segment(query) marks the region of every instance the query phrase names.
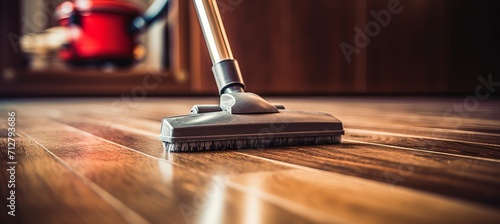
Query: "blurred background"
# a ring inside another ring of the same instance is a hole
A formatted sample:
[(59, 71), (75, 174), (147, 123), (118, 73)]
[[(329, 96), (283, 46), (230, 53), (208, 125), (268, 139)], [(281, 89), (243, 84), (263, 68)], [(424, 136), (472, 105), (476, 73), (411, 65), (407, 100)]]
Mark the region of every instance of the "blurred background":
[[(438, 94), (469, 94), (474, 92), (479, 84), (478, 75), (487, 78), (490, 73), (493, 80), (500, 81), (500, 1), (492, 0), (304, 0), (217, 0), (235, 57), (240, 63), (248, 91), (269, 95), (315, 95)], [(122, 64), (104, 60), (94, 63), (68, 63), (61, 55), (61, 49), (68, 47), (77, 28), (62, 24), (58, 7), (65, 1), (59, 0), (0, 1), (0, 97), (39, 96), (119, 96), (136, 92), (150, 96), (187, 95), (217, 95), (217, 90), (211, 71), (211, 64), (193, 5), (191, 0), (172, 0), (169, 7), (169, 13), (135, 38), (130, 63)], [(132, 0), (127, 2), (139, 11), (144, 11), (154, 0)], [(86, 22), (83, 26), (105, 25)], [(105, 12), (101, 11), (93, 13), (123, 13), (122, 11)], [(83, 17), (90, 12), (80, 12)]]

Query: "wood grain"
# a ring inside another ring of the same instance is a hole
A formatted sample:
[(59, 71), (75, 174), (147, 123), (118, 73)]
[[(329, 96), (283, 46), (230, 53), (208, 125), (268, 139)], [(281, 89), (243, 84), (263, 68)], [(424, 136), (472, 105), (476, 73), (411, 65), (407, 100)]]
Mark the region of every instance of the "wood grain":
[(468, 156), (475, 158), (500, 162), (500, 145), (484, 143), (468, 142), (461, 140), (456, 140), (412, 135), (410, 135), (391, 133), (387, 132), (371, 131), (355, 129), (346, 129), (346, 139), (369, 142), (404, 147), (429, 151)]
[[(353, 142), (347, 142), (341, 146), (325, 147), (290, 148), (282, 150), (245, 150), (243, 153), (309, 167), (352, 175), (397, 185), (401, 185), (485, 203), (500, 206), (500, 195), (496, 189), (500, 186), (499, 174), (500, 161), (486, 160), (484, 154), (474, 157), (458, 157), (453, 155), (462, 155), (458, 152), (476, 149), (462, 144), (460, 148), (451, 148), (442, 141), (423, 141), (413, 142), (411, 138), (405, 138), (407, 147), (413, 144), (417, 146), (410, 148), (397, 148)], [(166, 157), (160, 145), (154, 142), (158, 135), (152, 131), (148, 137), (137, 135), (133, 132), (111, 127), (102, 131), (103, 126), (95, 121), (70, 118), (58, 118), (67, 124), (128, 147), (137, 149), (156, 157)], [(210, 163), (233, 164), (241, 164), (242, 169), (249, 169), (244, 167), (252, 167), (256, 169), (262, 169), (260, 163), (253, 158), (247, 158), (239, 156), (231, 156), (227, 159), (234, 152), (217, 152), (213, 153), (189, 154), (185, 155), (171, 154), (167, 156), (182, 164), (204, 164), (208, 158), (212, 158)], [(386, 142), (391, 145), (398, 145), (397, 137), (389, 136)], [(384, 136), (369, 135), (376, 139), (384, 139)], [(135, 121), (128, 120), (130, 126), (143, 120)], [(435, 186), (446, 184), (447, 188), (436, 188)], [(203, 171), (214, 169), (204, 165)], [(213, 156), (218, 157), (219, 162), (214, 161)], [(436, 152), (444, 151), (449, 154), (428, 152)], [(156, 149), (159, 153), (151, 152), (151, 149)], [(229, 172), (243, 172), (236, 169)], [(467, 167), (467, 169), (455, 169), (461, 167)], [(425, 144), (433, 147), (425, 148)]]
[[(353, 140), (363, 141), (411, 148), (416, 149), (461, 155), (487, 159), (500, 159), (500, 145), (496, 144), (497, 136), (493, 134), (480, 133), (476, 132), (462, 132), (450, 133), (452, 130), (430, 130), (428, 129), (420, 130), (416, 127), (411, 127), (409, 131), (408, 126), (398, 127), (387, 127), (384, 129), (379, 126), (376, 128), (368, 128), (360, 129), (346, 128), (346, 134), (345, 138)], [(106, 122), (95, 122), (102, 126), (119, 126), (123, 128), (132, 127), (132, 129), (144, 131), (156, 136), (159, 131), (158, 125), (158, 121), (167, 114), (171, 114), (170, 110), (166, 113), (152, 112), (148, 111), (144, 112), (135, 112), (133, 117), (128, 117), (125, 119), (119, 117), (115, 117), (108, 113), (91, 113), (79, 111), (72, 111), (75, 115), (82, 117), (92, 118), (98, 121), (105, 116), (107, 117)], [(344, 123), (351, 124), (351, 119), (346, 119)], [(180, 109), (177, 111), (184, 111)]]
[[(231, 223), (237, 217), (245, 217), (245, 208), (241, 206), (231, 198), (249, 197), (238, 191), (226, 191), (224, 186), (225, 178), (220, 175), (205, 175), (188, 166), (181, 166), (173, 164), (166, 160), (162, 160), (142, 154), (62, 124), (58, 124), (52, 121), (40, 119), (38, 120), (30, 120), (38, 126), (20, 126), (32, 139), (45, 146), (48, 150), (67, 164), (75, 172), (87, 178), (132, 209), (149, 222), (158, 223), (194, 223), (199, 219), (207, 223), (213, 223), (223, 218), (225, 223)], [(270, 211), (269, 215), (274, 217), (263, 217), (271, 219), (280, 219), (284, 222), (295, 220), (301, 222), (305, 222), (305, 218), (290, 213), (256, 198), (257, 202)], [(227, 207), (234, 207), (227, 217), (215, 214), (211, 215), (210, 212), (222, 212)], [(212, 206), (220, 206), (219, 210), (213, 210)]]
[(456, 197), (500, 207), (500, 195), (497, 189), (500, 187), (499, 173), (500, 163), (463, 158), (401, 149), (360, 143), (354, 143), (348, 141), (339, 146), (291, 147), (286, 149), (264, 150), (247, 150), (242, 153), (322, 170), (370, 179), (396, 186), (403, 186)]
[[(263, 150), (216, 151), (201, 153), (166, 153), (157, 137), (162, 117), (187, 114), (193, 104), (217, 103), (217, 98), (187, 98), (141, 99), (126, 98), (30, 100), (0, 103), (0, 114), (10, 110), (16, 111), (19, 131), (23, 136), (20, 178), (26, 190), (20, 193), (19, 204), (34, 215), (20, 219), (24, 224), (37, 222), (36, 218), (46, 214), (48, 222), (90, 222), (213, 223), (427, 223), (431, 222), (446, 223), (494, 223), (499, 219), (500, 193), (499, 127), (498, 104), (497, 100), (485, 101), (470, 117), (462, 118), (462, 126), (450, 126), (441, 114), (458, 99), (398, 98), (271, 98), (270, 101), (283, 103), (290, 109), (314, 110), (332, 113), (341, 119), (347, 128), (342, 145), (276, 148)], [(33, 192), (47, 192), (33, 197)], [(5, 128), (0, 128), (0, 134), (5, 135)], [(5, 185), (0, 188), (5, 195)]]
[(285, 169), (289, 169), (289, 167), (273, 163), (266, 162), (260, 159), (249, 157), (233, 151), (224, 151), (178, 154), (165, 152), (163, 147), (158, 140), (158, 135), (152, 133), (148, 135), (143, 134), (139, 135), (135, 132), (125, 130), (114, 127), (104, 126), (101, 124), (92, 122), (91, 120), (79, 119), (72, 119), (75, 117), (57, 118), (58, 121), (107, 140), (152, 156), (157, 158), (161, 158), (184, 167), (188, 167), (199, 172), (215, 175), (225, 174), (226, 175), (250, 172), (255, 172), (272, 171)]
[[(96, 193), (96, 189), (90, 186), (86, 180), (83, 180), (71, 170), (55, 158), (42, 148), (23, 136), (20, 136), (16, 138), (16, 160), (19, 165), (16, 165), (16, 217), (7, 216), (6, 206), (2, 206), (1, 213), (2, 223), (97, 223), (124, 223), (138, 220), (125, 218), (121, 212), (127, 212), (122, 210), (118, 212), (119, 206), (112, 207), (114, 203), (104, 198), (102, 194)], [(0, 165), (1, 170), (4, 171), (9, 168), (5, 161), (7, 161), (6, 151), (2, 150), (0, 154), (2, 162)], [(2, 181), (0, 188), (2, 196), (7, 195), (7, 184)], [(0, 148), (6, 149), (7, 138), (0, 138)], [(1, 136), (6, 136), (5, 126), (1, 124), (2, 130), (0, 132)], [(2, 180), (8, 179), (6, 172), (1, 172), (1, 176)]]
[[(489, 223), (496, 223), (500, 215), (497, 211), (478, 207), (470, 207), (456, 201), (432, 195), (422, 194), (407, 189), (397, 188), (382, 184), (362, 181), (356, 178), (345, 178), (345, 176), (331, 173), (311, 172), (300, 170), (292, 170), (260, 174), (250, 174), (231, 178), (230, 183), (240, 188), (249, 190), (266, 197), (280, 197), (288, 204), (299, 204), (314, 208), (317, 212), (333, 215), (353, 223), (427, 223), (431, 222), (442, 223), (468, 223), (472, 222)], [(315, 220), (320, 223), (329, 220)]]

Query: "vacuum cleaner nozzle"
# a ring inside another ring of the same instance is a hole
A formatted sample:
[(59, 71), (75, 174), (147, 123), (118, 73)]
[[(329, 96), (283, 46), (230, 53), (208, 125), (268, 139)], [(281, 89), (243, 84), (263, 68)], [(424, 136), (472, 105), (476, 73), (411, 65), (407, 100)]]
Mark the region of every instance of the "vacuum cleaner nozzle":
[(200, 22), (213, 64), (212, 70), (221, 96), (219, 105), (195, 105), (191, 111), (191, 115), (164, 118), (159, 139), (163, 142), (165, 150), (175, 152), (232, 149), (258, 148), (299, 145), (326, 144), (340, 143), (344, 131), (341, 122), (331, 115), (323, 113), (295, 111), (288, 111), (281, 105), (272, 105), (256, 94), (244, 92), (245, 86), (237, 61), (233, 57), (230, 48), (215, 0), (194, 0)]
[(342, 124), (338, 119), (329, 114), (316, 112), (292, 111), (286, 110), (282, 105), (271, 105), (257, 95), (250, 93), (231, 93), (222, 95), (220, 105), (197, 105), (193, 107), (191, 115), (164, 118), (161, 130), (160, 137), (164, 144), (166, 151), (178, 152), (233, 149), (262, 148), (301, 145), (333, 144), (340, 143), (344, 131)]

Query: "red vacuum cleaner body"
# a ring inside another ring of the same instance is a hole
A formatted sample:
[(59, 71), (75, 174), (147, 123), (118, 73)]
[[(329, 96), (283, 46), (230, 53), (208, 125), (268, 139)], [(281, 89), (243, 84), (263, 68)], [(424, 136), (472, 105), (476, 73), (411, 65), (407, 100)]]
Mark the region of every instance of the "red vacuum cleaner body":
[(59, 55), (62, 60), (74, 64), (88, 64), (113, 63), (119, 65), (128, 65), (134, 62), (134, 50), (138, 43), (137, 38), (138, 34), (156, 19), (160, 17), (167, 7), (167, 1), (163, 0), (157, 0), (153, 6), (142, 16), (142, 9), (131, 3), (122, 1), (108, 0), (77, 0), (73, 2), (64, 2), (57, 8), (55, 16), (61, 26), (67, 27), (69, 40), (60, 50)]

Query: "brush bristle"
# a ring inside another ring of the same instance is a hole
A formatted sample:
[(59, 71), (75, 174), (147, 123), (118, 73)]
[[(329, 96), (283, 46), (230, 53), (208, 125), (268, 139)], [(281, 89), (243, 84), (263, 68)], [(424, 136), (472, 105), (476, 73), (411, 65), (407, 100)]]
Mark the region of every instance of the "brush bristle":
[(337, 144), (341, 142), (341, 135), (336, 135), (334, 136), (299, 137), (285, 137), (263, 138), (250, 139), (232, 140), (199, 141), (171, 143), (169, 142), (162, 142), (166, 151), (173, 152), (186, 152), (205, 151), (218, 150), (241, 149), (253, 149), (279, 147), (309, 145), (316, 145)]

